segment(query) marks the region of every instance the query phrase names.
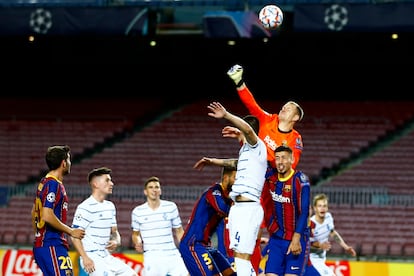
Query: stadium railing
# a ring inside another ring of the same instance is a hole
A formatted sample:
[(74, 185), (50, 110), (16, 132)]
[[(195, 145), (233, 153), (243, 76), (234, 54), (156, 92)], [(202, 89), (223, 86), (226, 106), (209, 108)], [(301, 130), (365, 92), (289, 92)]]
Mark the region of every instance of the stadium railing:
[[(327, 194), (330, 199), (330, 203), (338, 205), (344, 204), (357, 205), (399, 205), (414, 206), (414, 200), (411, 196), (401, 195), (389, 196), (387, 188), (381, 187), (339, 187), (321, 186), (321, 187), (311, 187), (312, 194), (323, 193)], [(206, 187), (201, 185), (195, 186), (178, 186), (174, 185), (170, 186), (167, 184), (163, 186), (163, 196), (171, 200), (190, 201), (195, 201)], [(112, 199), (127, 200), (141, 200), (145, 199), (141, 185), (116, 185), (116, 190), (111, 197)], [(15, 196), (32, 196), (36, 184), (29, 184), (27, 185), (13, 185), (9, 187), (8, 198)], [(90, 187), (87, 185), (71, 185), (66, 185), (66, 189), (70, 197), (83, 198), (87, 197), (90, 193)]]

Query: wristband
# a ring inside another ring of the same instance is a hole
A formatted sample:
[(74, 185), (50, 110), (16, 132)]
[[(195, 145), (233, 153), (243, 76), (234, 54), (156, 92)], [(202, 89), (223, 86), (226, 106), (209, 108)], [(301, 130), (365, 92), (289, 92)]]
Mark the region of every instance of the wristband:
[(244, 81), (242, 78), (236, 85), (237, 88), (241, 87), (243, 85)]

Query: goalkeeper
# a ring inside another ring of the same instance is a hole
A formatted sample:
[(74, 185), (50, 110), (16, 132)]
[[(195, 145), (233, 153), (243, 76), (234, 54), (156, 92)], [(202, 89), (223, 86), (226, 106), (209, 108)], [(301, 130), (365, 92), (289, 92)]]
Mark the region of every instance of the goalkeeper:
[(256, 101), (253, 95), (246, 85), (243, 79), (243, 67), (236, 64), (229, 69), (227, 73), (230, 78), (234, 81), (239, 96), (242, 102), (248, 110), (250, 114), (258, 118), (260, 125), (259, 136), (265, 143), (267, 148), (268, 164), (269, 169), (266, 176), (269, 176), (275, 172), (275, 149), (281, 145), (289, 146), (293, 150), (294, 162), (292, 167), (296, 168), (303, 150), (302, 136), (294, 127), (297, 122), (301, 121), (304, 115), (304, 112), (300, 105), (293, 101), (289, 101), (283, 105), (278, 114), (271, 114), (261, 108)]

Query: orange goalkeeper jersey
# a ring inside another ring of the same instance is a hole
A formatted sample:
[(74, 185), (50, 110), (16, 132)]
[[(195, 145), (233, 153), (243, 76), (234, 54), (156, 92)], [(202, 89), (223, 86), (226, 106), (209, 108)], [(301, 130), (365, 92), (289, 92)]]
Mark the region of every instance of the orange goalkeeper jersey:
[(250, 114), (257, 117), (260, 123), (259, 137), (265, 142), (267, 149), (267, 158), (272, 167), (275, 167), (275, 157), (274, 150), (281, 145), (286, 145), (293, 149), (294, 159), (293, 168), (296, 168), (303, 150), (302, 138), (299, 132), (294, 129), (288, 132), (283, 132), (278, 129), (279, 118), (277, 114), (270, 114), (262, 109), (257, 103), (247, 86), (244, 86), (245, 88), (237, 90), (240, 98), (243, 103), (248, 110)]

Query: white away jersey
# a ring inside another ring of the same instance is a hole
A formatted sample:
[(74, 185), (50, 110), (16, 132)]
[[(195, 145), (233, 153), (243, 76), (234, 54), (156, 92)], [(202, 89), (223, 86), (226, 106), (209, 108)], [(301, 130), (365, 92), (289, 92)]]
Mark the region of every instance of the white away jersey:
[(91, 196), (77, 206), (73, 220), (72, 227), (85, 229), (85, 235), (82, 241), (84, 248), (86, 252), (95, 252), (103, 257), (110, 253), (105, 248), (110, 239), (111, 229), (113, 226), (117, 226), (115, 205), (110, 201), (105, 200), (102, 202), (97, 201)]
[(177, 255), (178, 250), (175, 244), (172, 228), (178, 228), (182, 226), (182, 223), (177, 206), (173, 201), (161, 200), (160, 206), (155, 211), (149, 207), (147, 202), (134, 208), (131, 214), (131, 228), (135, 231), (139, 231), (142, 238), (144, 252), (153, 251), (159, 251), (160, 254), (169, 255)]
[(267, 151), (266, 146), (262, 140), (258, 138), (258, 142), (253, 146), (246, 143), (240, 148), (235, 182), (232, 187), (230, 195), (233, 200), (237, 195), (241, 195), (257, 202), (260, 202), (261, 193), (264, 185), (267, 166)]
[[(332, 215), (329, 211), (325, 214), (325, 218), (322, 224), (318, 223), (315, 218), (315, 215), (312, 216), (311, 219), (315, 224), (315, 228), (313, 230), (313, 237), (310, 238), (311, 243), (312, 242), (316, 241), (322, 243), (328, 241), (330, 233), (334, 230), (334, 220)], [(324, 250), (311, 250), (310, 254), (311, 258), (326, 258), (326, 251)]]

